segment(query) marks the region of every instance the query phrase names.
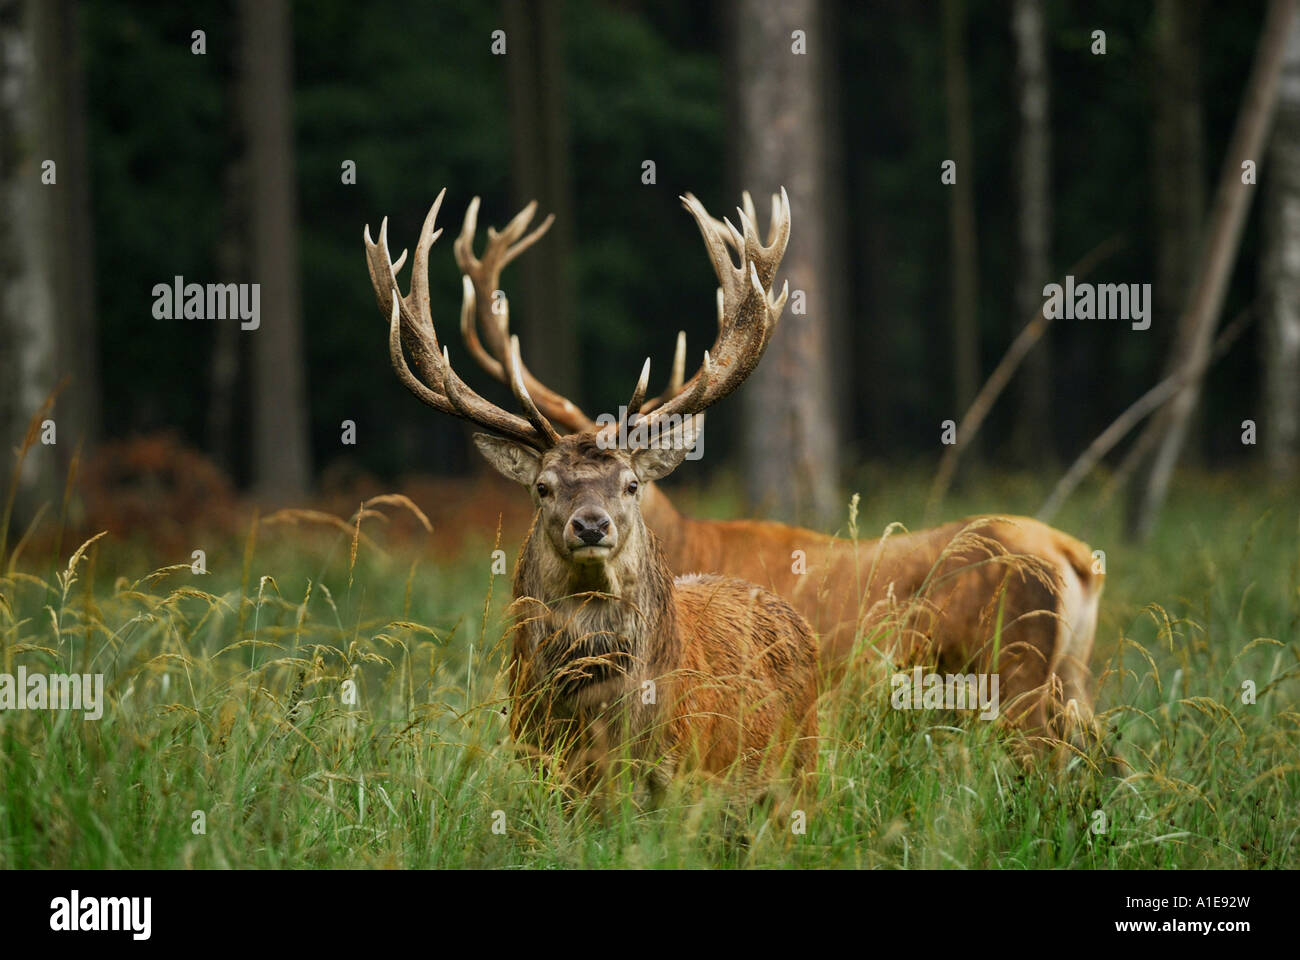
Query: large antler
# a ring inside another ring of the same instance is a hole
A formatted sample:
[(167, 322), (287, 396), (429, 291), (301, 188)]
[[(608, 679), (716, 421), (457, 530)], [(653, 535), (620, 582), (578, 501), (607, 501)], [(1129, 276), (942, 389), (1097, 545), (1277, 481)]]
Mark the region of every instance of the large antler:
[[(394, 264), (387, 244), (387, 217), (382, 222), (377, 243), (371, 240), (368, 224), (363, 232), (368, 268), (380, 309), (390, 320), (389, 353), (398, 378), (422, 401), (438, 410), (543, 451), (558, 442), (559, 436), (531, 398), (523, 377), (517, 337), (511, 337), (504, 358), (503, 372), (527, 418), (512, 414), (487, 401), (465, 384), (451, 367), (446, 347), (440, 349), (431, 314), (428, 287), (428, 253), (442, 231), (435, 229), (436, 218), (446, 190), (440, 192), (425, 219), (415, 251), (408, 295), (401, 297), (396, 275), (407, 259), (405, 249)], [(462, 316), (473, 309), (473, 290), (467, 278), (464, 282)], [(405, 353), (409, 351), (419, 376), (407, 365)]]
[[(468, 206), (461, 231), (453, 246), (457, 262), (465, 278), (465, 298), (462, 303), (461, 332), (470, 353), (480, 366), (503, 383), (509, 383), (508, 365), (511, 340), (508, 300), (499, 290), (501, 270), (544, 235), (554, 221), (554, 215), (549, 215), (532, 233), (525, 233), (537, 209), (536, 200), (530, 203), (500, 232), (489, 226), (487, 243), (481, 258), (473, 253), (480, 198), (476, 196)], [(524, 365), (520, 367), (520, 376), (530, 395), (547, 418), (573, 433), (594, 429), (595, 423), (570, 400), (538, 381)], [(475, 319), (487, 346), (479, 339)]]
[[(779, 296), (772, 298), (771, 288), (788, 243), (790, 228), (789, 198), (783, 187), (779, 196), (774, 194), (767, 243), (760, 241), (752, 200), (746, 192), (743, 209), (738, 209), (743, 231), (738, 229), (728, 220), (716, 221), (696, 198), (688, 193), (681, 198), (684, 206), (695, 217), (719, 280), (717, 295), (718, 331), (712, 350), (705, 351), (701, 368), (672, 395), (644, 414), (648, 428), (672, 415), (688, 416), (700, 413), (735, 390), (756, 367), (779, 320), (788, 296), (788, 284), (784, 284)], [(647, 407), (644, 397), (649, 370), (648, 358), (626, 413), (630, 421)], [(732, 251), (740, 254), (740, 266), (735, 265)], [(684, 352), (684, 345), (679, 335), (678, 356)], [(674, 369), (674, 380), (679, 381), (680, 373)]]
[[(462, 307), (461, 328), (466, 345), (480, 366), (502, 382), (509, 382), (507, 367), (510, 335), (508, 302), (498, 288), (502, 268), (544, 235), (555, 218), (551, 215), (531, 233), (525, 234), (536, 211), (535, 200), (519, 212), (501, 232), (489, 226), (487, 243), (481, 259), (473, 254), (480, 198), (475, 197), (467, 210), (462, 230), (454, 245), (456, 259), (466, 278), (466, 299)], [(683, 203), (696, 219), (722, 284), (718, 302), (718, 338), (712, 354), (718, 358), (728, 323), (734, 323), (748, 291), (743, 264), (753, 262), (763, 291), (769, 292), (789, 237), (789, 199), (783, 194), (774, 197), (767, 246), (759, 242), (756, 229), (757, 217), (750, 193), (743, 193), (743, 209), (738, 211), (746, 233), (739, 232), (728, 220), (716, 221), (692, 195), (682, 197)], [(568, 430), (578, 432), (595, 428), (595, 423), (572, 401), (542, 384), (524, 367), (521, 376), (544, 416)], [(668, 385), (662, 394), (645, 400), (645, 383), (639, 383), (627, 415), (652, 413), (685, 390), (685, 331), (678, 332)], [(752, 365), (735, 377), (725, 389), (720, 381), (706, 406), (732, 391), (752, 369)], [(774, 307), (762, 347), (766, 345), (785, 302), (785, 291)], [(737, 269), (719, 239), (742, 257), (742, 267)], [(648, 378), (648, 360), (642, 378)]]

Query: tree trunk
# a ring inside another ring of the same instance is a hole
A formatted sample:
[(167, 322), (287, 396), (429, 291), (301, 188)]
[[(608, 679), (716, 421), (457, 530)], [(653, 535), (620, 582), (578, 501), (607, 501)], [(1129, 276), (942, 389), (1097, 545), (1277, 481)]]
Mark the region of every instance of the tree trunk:
[[(1172, 356), (1178, 319), (1188, 302), (1201, 241), (1205, 231), (1204, 138), (1199, 85), (1199, 46), (1200, 0), (1157, 0), (1154, 13), (1154, 64), (1151, 175), (1157, 238), (1152, 328), (1142, 335), (1152, 337), (1157, 353)], [(1124, 504), (1131, 533), (1146, 495), (1141, 483), (1128, 485)], [(1127, 455), (1148, 469), (1155, 449), (1149, 438), (1142, 442), (1152, 450), (1144, 455), (1136, 443)], [(1146, 428), (1153, 432), (1157, 420)]]
[(100, 430), (101, 402), (98, 362), (93, 233), (90, 194), (90, 172), (86, 149), (86, 114), (83, 71), (75, 3), (70, 0), (53, 0), (42, 5), (42, 57), (48, 65), (49, 83), (57, 85), (50, 118), (56, 151), (60, 156), (58, 189), (53, 195), (54, 264), (58, 272), (56, 290), (58, 340), (56, 344), (57, 377), (70, 376), (69, 388), (60, 398), (60, 426), (65, 435), (59, 446), (61, 472), (66, 471), (77, 444), (94, 445)]
[[(1255, 60), (1224, 162), (1196, 272), (1196, 283), (1180, 322), (1168, 373), (1201, 369), (1205, 366), (1235, 260), (1247, 209), (1255, 186), (1242, 183), (1244, 161), (1259, 161), (1276, 102), (1284, 51), (1296, 0), (1270, 0)], [(1140, 484), (1141, 496), (1127, 531), (1132, 538), (1143, 539), (1153, 528), (1187, 434), (1189, 421), (1198, 401), (1201, 381), (1197, 376), (1178, 392), (1151, 427), (1159, 438)]]
[(950, 208), (950, 231), (952, 266), (953, 378), (956, 405), (951, 418), (957, 422), (969, 407), (979, 387), (978, 260), (974, 202), (974, 166), (968, 84), (964, 48), (965, 15), (962, 0), (944, 0), (943, 19), (948, 141), (952, 159), (956, 164), (956, 176)]
[(242, 52), (242, 113), (247, 126), (250, 186), (252, 281), (261, 285), (261, 321), (253, 336), (254, 447), (253, 476), (258, 495), (272, 504), (301, 498), (309, 484), (309, 442), (300, 305), (293, 140), (291, 24), (287, 0), (241, 0), (239, 9)]
[(1264, 406), (1260, 431), (1270, 471), (1280, 480), (1295, 480), (1300, 466), (1300, 17), (1292, 21), (1287, 41), (1277, 114), (1264, 181), (1264, 244), (1261, 273), (1263, 325), (1262, 352)]
[[(243, 69), (242, 58), (252, 52), (235, 48), (235, 73), (228, 90), (227, 134), (230, 142), (229, 153), (223, 170), (222, 191), (222, 222), (215, 257), (220, 283), (250, 282), (248, 251), (250, 237), (248, 198), (249, 190), (246, 135), (248, 124), (242, 117), (243, 105), (239, 88)], [(218, 323), (213, 331), (212, 357), (209, 371), (209, 391), (207, 415), (208, 449), (217, 464), (233, 479), (246, 474), (248, 463), (237, 448), (237, 425), (246, 419), (249, 411), (246, 404), (241, 404), (240, 375), (247, 362), (242, 331), (236, 323)]]
[[(832, 185), (841, 202), (827, 203), (824, 225), (825, 251), (824, 271), (827, 311), (826, 337), (840, 348), (830, 350), (830, 402), (840, 414), (832, 422), (837, 431), (831, 442), (841, 451), (853, 437), (874, 436), (856, 428), (855, 391), (859, 376), (853, 365), (854, 351), (853, 326), (871, 329), (881, 315), (873, 301), (863, 298), (854, 308), (849, 299), (850, 274), (857, 244), (851, 242), (847, 217), (851, 187), (847, 178), (843, 146), (842, 101), (839, 79), (843, 68), (837, 39), (842, 33), (843, 8), (834, 0), (827, 0), (823, 6), (823, 35), (827, 37), (826, 50), (819, 51), (820, 81), (824, 102), (824, 183)], [(862, 242), (866, 241), (866, 230), (859, 228), (854, 237)]]
[[(785, 185), (791, 202), (792, 237), (778, 279), (788, 278), (792, 300), (802, 291), (806, 313), (789, 304), (763, 359), (741, 392), (745, 415), (747, 491), (756, 508), (784, 519), (823, 523), (839, 516), (836, 412), (831, 404), (829, 314), (831, 295), (827, 274), (825, 146), (825, 103), (818, 64), (819, 44), (826, 44), (820, 0), (802, 0), (778, 5), (756, 0), (734, 0), (731, 36), (735, 50), (740, 180), (754, 196), (761, 230), (766, 230), (770, 196)], [(793, 32), (801, 30), (806, 53), (795, 52)]]
[(1180, 312), (1186, 304), (1205, 221), (1204, 144), (1199, 85), (1199, 24), (1201, 4), (1195, 0), (1157, 0), (1154, 26), (1155, 48), (1154, 118), (1152, 148), (1152, 189), (1155, 203), (1157, 241), (1152, 334), (1169, 342)]
[(569, 146), (567, 116), (564, 106), (564, 66), (561, 4), (505, 0), (505, 18), (508, 47), (506, 63), (510, 101), (515, 209), (535, 199), (539, 202), (539, 220), (552, 212), (557, 218), (546, 238), (515, 263), (523, 293), (512, 300), (511, 319), (529, 364), (539, 378), (564, 395), (572, 395), (579, 381), (574, 360), (578, 355), (571, 272), (573, 215), (568, 158)]
[[(42, 141), (49, 133), (39, 110), (40, 68), (34, 24), (39, 3), (0, 0), (0, 155), (0, 198), (4, 205), (0, 214), (0, 337), (7, 348), (0, 351), (0, 401), (3, 405), (3, 436), (0, 441), (5, 466), (0, 475), (8, 481), (11, 451), (21, 446), (27, 424), (54, 383), (54, 278), (49, 258), (51, 221), (46, 210), (49, 194), (59, 188), (41, 185)], [(16, 525), (21, 525), (33, 508), (37, 489), (48, 490), (54, 476), (54, 457), (38, 455), (29, 456), (19, 483)]]
[(38, 445), (29, 452), (19, 488), (15, 522), (24, 524), (40, 502), (59, 503), (65, 475), (77, 446), (97, 438), (100, 402), (97, 362), (93, 257), (85, 135), (85, 110), (75, 6), (70, 0), (32, 2), (0, 1), (0, 208), (0, 337), (7, 348), (0, 350), (0, 443), (6, 453), (21, 445), (28, 421), (65, 374), (71, 380), (54, 413), (56, 443), (52, 446)]
[[(1042, 0), (1015, 0), (1012, 12), (1012, 28), (1017, 50), (1016, 87), (1019, 122), (1016, 169), (1018, 206), (1018, 258), (1014, 316), (1010, 336), (1015, 337), (1032, 315), (1042, 309), (1044, 284), (1051, 282), (1050, 93)], [(1051, 404), (1052, 399), (1050, 335), (1044, 337), (1026, 357), (1019, 390), (1020, 408), (1015, 431), (1015, 454), (1022, 463), (1038, 463), (1053, 451)]]

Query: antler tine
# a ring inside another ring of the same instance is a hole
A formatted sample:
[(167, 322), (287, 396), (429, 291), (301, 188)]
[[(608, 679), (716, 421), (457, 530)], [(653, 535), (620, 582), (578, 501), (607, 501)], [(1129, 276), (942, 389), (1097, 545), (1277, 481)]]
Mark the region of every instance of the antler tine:
[(484, 349), (476, 330), (476, 299), (472, 280), (467, 274), (462, 274), (462, 283), (463, 291), (460, 324), (462, 336), (474, 359), (496, 379), (506, 382), (509, 378), (504, 366)]
[(686, 351), (686, 336), (685, 331), (678, 331), (669, 381), (664, 391), (659, 395), (646, 401), (641, 406), (641, 412), (647, 413), (655, 409), (682, 391), (684, 384), (685, 359)]
[(674, 414), (697, 414), (735, 390), (758, 364), (779, 319), (788, 295), (788, 283), (777, 297), (771, 295), (771, 284), (787, 246), (789, 234), (789, 200), (783, 187), (779, 197), (774, 197), (768, 243), (762, 244), (752, 217), (752, 199), (745, 204), (750, 210), (739, 210), (743, 233), (724, 220), (725, 228), (734, 235), (732, 246), (742, 251), (741, 266), (735, 265), (715, 221), (693, 195), (682, 196), (683, 205), (695, 218), (718, 277), (718, 335), (704, 365), (680, 391), (646, 416), (656, 421)]
[[(436, 409), (543, 451), (553, 445), (559, 436), (523, 392), (520, 401), (528, 415), (527, 419), (509, 413), (484, 399), (465, 384), (452, 369), (446, 349), (439, 346), (431, 312), (428, 290), (428, 255), (442, 231), (436, 228), (436, 218), (446, 191), (441, 191), (426, 217), (414, 253), (409, 293), (403, 298), (395, 276), (405, 254), (393, 265), (387, 242), (387, 217), (381, 223), (378, 242), (372, 241), (368, 225), (363, 234), (369, 271), (379, 306), (389, 318), (389, 349), (391, 362), (400, 381), (423, 402)], [(415, 373), (406, 362), (407, 350), (415, 362)], [(473, 308), (472, 293), (468, 308)]]
[[(743, 253), (743, 237), (726, 219), (718, 220), (705, 212), (706, 221), (719, 237), (739, 255)], [(687, 192), (686, 197), (694, 199), (693, 194)]]
[(641, 412), (644, 402), (648, 383), (650, 367), (650, 358), (647, 357), (645, 361), (632, 396), (626, 407), (625, 419), (629, 422)]
[(425, 218), (417, 243), (413, 259), (408, 299), (414, 302), (420, 322), (432, 333), (434, 327), (431, 314), (428, 287), (428, 258), (431, 247), (442, 234), (442, 229), (435, 230), (436, 219), (447, 188), (443, 188), (438, 195)]
[[(502, 268), (541, 238), (555, 221), (552, 214), (530, 233), (524, 234), (536, 211), (536, 201), (523, 208), (501, 232), (489, 227), (483, 257), (475, 257), (474, 250), (479, 198), (475, 197), (467, 211), (462, 230), (454, 245), (458, 266), (471, 283), (474, 296), (467, 316), (463, 301), (462, 334), (475, 361), (500, 382), (509, 384), (510, 341), (509, 304), (504, 296), (496, 297)], [(542, 384), (524, 364), (520, 369), (521, 378), (539, 409), (548, 419), (570, 431), (582, 431), (594, 428), (594, 422), (567, 398)], [(477, 315), (477, 332), (472, 320)]]
[[(752, 248), (747, 248), (747, 256), (757, 265), (760, 282), (764, 289), (770, 289), (774, 282), (776, 272), (784, 256), (788, 244), (790, 228), (790, 215), (789, 198), (783, 186), (779, 194), (772, 194), (771, 209), (767, 244), (763, 244), (759, 241), (757, 231), (754, 232)], [(753, 216), (752, 200), (748, 205), (749, 215), (753, 223), (757, 223)]]
[[(709, 351), (705, 350), (700, 369), (687, 386), (681, 389), (653, 411), (647, 410), (642, 418), (652, 422), (658, 419), (663, 413), (662, 406), (673, 400), (677, 400), (681, 408), (668, 412), (678, 412), (690, 417), (692, 411), (702, 421), (704, 414), (699, 412), (709, 405), (705, 400), (705, 395), (713, 378), (713, 366)], [(629, 404), (624, 422), (630, 425), (638, 410), (634, 404), (639, 393), (643, 393), (650, 362), (647, 358), (637, 387), (634, 391), (633, 402)]]
[(504, 230), (498, 235), (494, 228), (489, 227), (488, 231), (490, 248), (499, 239), (504, 247), (504, 251), (500, 256), (498, 271), (506, 266), (516, 257), (535, 243), (547, 232), (554, 221), (554, 214), (549, 214), (543, 222), (531, 233), (524, 236), (527, 227), (535, 213), (538, 201), (533, 200), (513, 218)]
[(684, 377), (686, 350), (686, 335), (684, 330), (678, 332), (668, 388), (668, 392), (670, 396), (681, 391), (684, 381)]
[(757, 227), (757, 220), (752, 199), (747, 191), (744, 195), (744, 209), (736, 208), (743, 227), (743, 234), (728, 221), (723, 221), (732, 239), (732, 245), (743, 252), (743, 259), (753, 262), (757, 266), (761, 284), (764, 289), (770, 289), (787, 245), (789, 236), (788, 197), (783, 186), (780, 195), (773, 194), (767, 244), (762, 243)]
[[(368, 224), (363, 233), (368, 269), (375, 294), (382, 312), (386, 317), (396, 303), (401, 316), (401, 339), (406, 349), (411, 355), (417, 371), (423, 379), (430, 382), (435, 389), (441, 389), (436, 360), (438, 347), (432, 324), (418, 321), (414, 310), (415, 290), (405, 298), (401, 297), (396, 278), (397, 269), (405, 262), (406, 251), (399, 258), (395, 267), (389, 251), (387, 236), (387, 216), (381, 222), (378, 241), (372, 241)], [(431, 212), (436, 215), (437, 202)], [(431, 234), (430, 244), (437, 237)], [(426, 226), (432, 221), (426, 217)]]
[(525, 411), (527, 418), (537, 431), (547, 438), (548, 444), (552, 446), (559, 441), (559, 435), (548, 421), (540, 412), (532, 399), (522, 378), (523, 365), (520, 356), (520, 348), (517, 336), (512, 336), (510, 343), (510, 381), (513, 393)]
[[(758, 220), (751, 194), (747, 190), (742, 192), (743, 215), (748, 217), (751, 223), (757, 224)], [(771, 238), (769, 234), (769, 243), (771, 242)]]
[(729, 231), (725, 222), (719, 222), (712, 217), (694, 195), (688, 192), (680, 198), (688, 211), (695, 219), (704, 241), (720, 285), (729, 300), (733, 299), (740, 286), (741, 271), (736, 267), (723, 238), (730, 232), (735, 230), (733, 226)]

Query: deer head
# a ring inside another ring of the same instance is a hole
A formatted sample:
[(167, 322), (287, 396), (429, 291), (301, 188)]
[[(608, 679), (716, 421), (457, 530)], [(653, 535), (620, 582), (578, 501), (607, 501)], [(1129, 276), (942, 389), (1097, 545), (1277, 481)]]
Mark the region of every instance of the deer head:
[(555, 445), (541, 452), (515, 441), (481, 433), (473, 435), (477, 447), (499, 472), (529, 488), (537, 514), (535, 533), (543, 536), (546, 551), (557, 572), (551, 594), (596, 590), (618, 596), (626, 583), (635, 578), (647, 549), (647, 531), (640, 511), (643, 486), (666, 475), (678, 466), (695, 442), (694, 419), (689, 419), (654, 447), (619, 449), (600, 443), (592, 431), (563, 436)]

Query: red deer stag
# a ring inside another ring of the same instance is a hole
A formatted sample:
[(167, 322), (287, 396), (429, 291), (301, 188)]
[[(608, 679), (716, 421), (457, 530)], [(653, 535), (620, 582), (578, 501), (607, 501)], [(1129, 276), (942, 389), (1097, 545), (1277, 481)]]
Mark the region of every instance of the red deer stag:
[[(997, 670), (1004, 716), (1027, 734), (1085, 742), (1094, 734), (1089, 667), (1104, 576), (1094, 568), (1090, 547), (1067, 534), (1024, 516), (966, 518), (931, 529), (872, 540), (850, 540), (773, 522), (696, 520), (678, 512), (661, 489), (643, 488), (642, 512), (675, 572), (705, 571), (751, 580), (785, 597), (810, 621), (821, 638), (822, 664), (833, 678), (842, 676), (856, 655), (893, 640), (895, 662), (931, 662), (941, 671)], [(554, 217), (527, 233), (537, 203), (528, 204), (500, 233), (490, 227), (483, 255), (474, 255), (478, 198), (474, 198), (454, 246), (466, 289), (461, 333), (475, 360), (496, 378), (508, 383), (509, 312), (507, 300), (499, 291), (501, 269), (545, 234)], [(713, 259), (724, 256), (727, 246), (753, 260), (761, 283), (770, 285), (777, 263), (749, 240), (757, 216), (747, 193), (739, 231), (729, 222), (696, 215)], [(583, 434), (600, 426), (568, 399), (553, 392), (522, 367), (519, 373), (543, 414), (563, 429)], [(661, 396), (641, 402), (641, 410), (652, 411), (683, 391), (684, 333), (679, 333), (669, 385)], [(773, 197), (774, 218), (785, 201)]]
[[(482, 398), (458, 378), (436, 336), (429, 306), (427, 268), (441, 193), (427, 216), (415, 249), (409, 294), (401, 297), (393, 264), (383, 221), (377, 243), (364, 233), (368, 264), (381, 309), (390, 317), (390, 355), (399, 379), (426, 404), (489, 431), (473, 435), (479, 450), (498, 471), (530, 489), (536, 513), (515, 569), (516, 623), (510, 672), (512, 737), (519, 745), (558, 757), (568, 776), (583, 790), (605, 781), (611, 756), (624, 748), (654, 795), (679, 768), (726, 776), (752, 799), (785, 769), (801, 779), (816, 757), (818, 645), (807, 622), (783, 598), (741, 580), (711, 575), (673, 577), (656, 536), (647, 528), (640, 509), (652, 482), (673, 471), (693, 445), (698, 414), (736, 389), (758, 363), (787, 298), (771, 296), (771, 278), (788, 238), (788, 211), (778, 207), (773, 239), (763, 247), (747, 224), (744, 246), (755, 253), (736, 266), (728, 254), (710, 249), (723, 290), (718, 338), (685, 388), (635, 423), (657, 442), (622, 449), (592, 429), (560, 436), (532, 398), (516, 338), (511, 338), (503, 368), (524, 416), (513, 415)], [(707, 215), (693, 198), (683, 201), (707, 233)], [(634, 416), (645, 388), (644, 371), (630, 407)], [(465, 283), (465, 310), (473, 311), (473, 288)]]

